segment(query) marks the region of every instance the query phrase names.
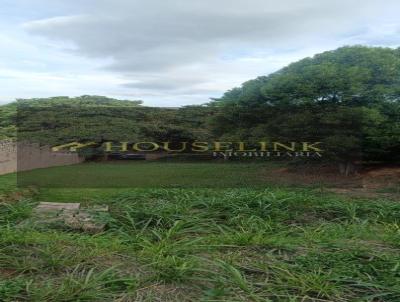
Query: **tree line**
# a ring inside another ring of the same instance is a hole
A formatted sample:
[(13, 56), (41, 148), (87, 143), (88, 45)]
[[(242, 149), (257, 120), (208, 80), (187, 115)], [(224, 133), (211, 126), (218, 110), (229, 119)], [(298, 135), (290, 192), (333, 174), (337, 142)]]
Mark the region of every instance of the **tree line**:
[(143, 106), (140, 101), (118, 100), (100, 96), (62, 97), (20, 100), (0, 107), (0, 139), (17, 137), (26, 140), (34, 140), (41, 143), (56, 144), (76, 140), (114, 141), (132, 140), (173, 141), (207, 141), (214, 140), (230, 142), (245, 141), (251, 145), (260, 141), (303, 142), (322, 142), (326, 149), (325, 160), (343, 164), (349, 172), (356, 162), (394, 162), (400, 160), (400, 49), (353, 46), (326, 52), (298, 61), (269, 75), (256, 78), (228, 91), (222, 96), (200, 106), (188, 106), (177, 108), (160, 108)]

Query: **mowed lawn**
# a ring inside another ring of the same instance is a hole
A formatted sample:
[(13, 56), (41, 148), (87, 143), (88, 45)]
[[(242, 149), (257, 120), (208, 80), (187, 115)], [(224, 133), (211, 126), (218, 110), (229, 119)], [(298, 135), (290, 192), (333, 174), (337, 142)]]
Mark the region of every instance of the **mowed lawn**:
[[(320, 189), (271, 185), (259, 176), (268, 172), (268, 166), (247, 164), (198, 166), (195, 173), (189, 163), (185, 175), (182, 164), (164, 163), (136, 164), (88, 164), (39, 170), (28, 172), (21, 178), (37, 184), (35, 188), (15, 188), (17, 178), (15, 174), (0, 176), (0, 301), (231, 301), (389, 301), (400, 302), (400, 202), (395, 200), (341, 197), (325, 193)], [(111, 208), (107, 228), (102, 234), (93, 235), (65, 230), (45, 229), (27, 225), (21, 228), (20, 223), (31, 215), (32, 210), (39, 201), (80, 202), (84, 205), (107, 204)], [(237, 171), (247, 179), (248, 183), (238, 182)], [(97, 177), (95, 181), (86, 182), (88, 178)]]
[(133, 188), (148, 187), (186, 187), (228, 187), (265, 186), (265, 181), (264, 177), (270, 168), (278, 165), (277, 163), (267, 162), (248, 163), (236, 162), (217, 162), (213, 161), (205, 162), (180, 162), (146, 161), (117, 161), (103, 163), (94, 162), (68, 166), (40, 169), (18, 173), (18, 183), (22, 186), (34, 185), (40, 187), (88, 187), (95, 188), (114, 187), (119, 188), (128, 187)]

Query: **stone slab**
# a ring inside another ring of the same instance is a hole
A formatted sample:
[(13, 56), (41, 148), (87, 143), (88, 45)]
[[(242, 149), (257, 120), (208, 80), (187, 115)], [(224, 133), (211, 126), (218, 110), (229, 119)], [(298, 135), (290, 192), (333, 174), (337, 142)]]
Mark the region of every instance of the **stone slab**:
[(56, 212), (65, 211), (79, 211), (80, 207), (80, 203), (64, 203), (44, 202), (40, 202), (38, 206), (36, 208), (37, 211), (42, 212), (47, 212), (52, 211)]
[(39, 226), (51, 228), (58, 227), (71, 229), (69, 230), (83, 231), (87, 233), (94, 234), (104, 231), (106, 226), (109, 215), (109, 207), (106, 205), (96, 205), (86, 208), (81, 208), (79, 203), (66, 203), (42, 202), (36, 207), (33, 217), (20, 225), (29, 225), (29, 223)]

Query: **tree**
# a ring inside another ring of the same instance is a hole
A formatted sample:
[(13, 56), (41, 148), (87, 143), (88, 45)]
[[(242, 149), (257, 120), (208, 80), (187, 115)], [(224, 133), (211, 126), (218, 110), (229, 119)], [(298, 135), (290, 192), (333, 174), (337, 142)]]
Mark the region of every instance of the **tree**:
[[(344, 171), (352, 171), (355, 161), (388, 160), (399, 154), (400, 140), (399, 122), (400, 118), (399, 104), (400, 100), (400, 49), (354, 46), (341, 48), (298, 61), (270, 75), (245, 82), (242, 86), (228, 91), (219, 99), (215, 99), (210, 105), (225, 109), (215, 118), (220, 120), (213, 123), (221, 133), (222, 127), (232, 134), (236, 132), (243, 137), (251, 137), (262, 129), (262, 136), (278, 139), (313, 139), (323, 141), (328, 148), (327, 152), (328, 158), (345, 166)], [(253, 120), (246, 118), (246, 112), (253, 116)], [(238, 121), (239, 115), (243, 120)]]

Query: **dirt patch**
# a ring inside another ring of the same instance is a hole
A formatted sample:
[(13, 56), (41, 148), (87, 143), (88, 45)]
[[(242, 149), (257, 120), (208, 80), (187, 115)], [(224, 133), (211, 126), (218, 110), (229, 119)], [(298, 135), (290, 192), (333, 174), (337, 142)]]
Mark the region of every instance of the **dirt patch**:
[(362, 175), (364, 183), (364, 188), (374, 189), (378, 190), (391, 187), (395, 188), (396, 186), (400, 189), (400, 167), (386, 167), (382, 168), (378, 168), (370, 170), (365, 171)]
[(269, 182), (286, 185), (293, 185), (317, 187), (322, 187), (327, 191), (339, 194), (370, 198), (383, 197), (387, 197), (400, 200), (400, 166), (386, 167), (364, 167), (356, 174), (349, 176), (344, 176), (339, 173), (335, 167), (329, 166), (296, 166), (298, 167), (281, 168), (265, 171), (263, 177)]
[(18, 272), (16, 270), (10, 269), (0, 268), (0, 276), (3, 278), (8, 278), (13, 276), (17, 274)]
[(345, 189), (339, 188), (328, 188), (324, 191), (343, 195), (347, 195), (352, 197), (373, 198), (386, 198), (398, 200), (400, 201), (400, 195), (396, 193), (377, 192), (373, 190), (365, 188), (349, 188)]
[(192, 288), (187, 288), (183, 286), (179, 286), (175, 284), (168, 284), (158, 283), (141, 288), (139, 288), (136, 293), (135, 301), (161, 301), (159, 302), (166, 301), (177, 302), (194, 301), (196, 294), (200, 294)]

